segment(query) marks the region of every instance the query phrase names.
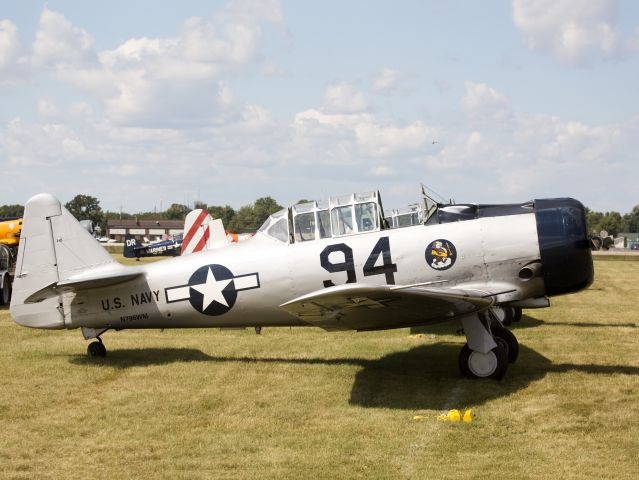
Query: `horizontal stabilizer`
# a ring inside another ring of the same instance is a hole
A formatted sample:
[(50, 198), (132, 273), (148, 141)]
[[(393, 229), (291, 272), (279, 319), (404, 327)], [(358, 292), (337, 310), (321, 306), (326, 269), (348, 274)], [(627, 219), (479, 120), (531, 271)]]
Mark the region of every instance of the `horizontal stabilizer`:
[(53, 283), (35, 292), (24, 300), (25, 304), (37, 303), (49, 298), (55, 297), (62, 293), (90, 289), (111, 286), (126, 282), (134, 279), (142, 275), (142, 272), (132, 272), (128, 271), (104, 273), (89, 275), (85, 275)]
[(451, 288), (421, 287), (414, 287), (399, 288), (393, 285), (380, 285), (346, 284), (315, 291), (280, 305), (285, 310), (308, 323), (330, 331), (337, 330), (373, 330), (394, 328), (431, 323), (461, 316), (490, 307), (495, 301), (494, 296), (487, 292), (478, 290), (464, 290)]

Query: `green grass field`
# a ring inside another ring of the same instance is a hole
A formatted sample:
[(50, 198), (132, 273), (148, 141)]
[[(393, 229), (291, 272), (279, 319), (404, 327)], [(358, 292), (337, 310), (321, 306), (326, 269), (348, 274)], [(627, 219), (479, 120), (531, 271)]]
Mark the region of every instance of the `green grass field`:
[[(639, 262), (596, 261), (596, 281), (588, 291), (554, 299), (552, 309), (529, 310), (513, 330), (522, 344), (520, 358), (502, 382), (463, 380), (457, 370), (457, 354), (465, 339), (454, 332), (459, 326), (442, 326), (420, 335), (410, 335), (408, 329), (371, 333), (326, 333), (316, 328), (266, 329), (258, 336), (251, 330), (110, 331), (103, 336), (110, 354), (104, 359), (90, 359), (85, 356), (86, 343), (79, 331), (40, 331), (20, 327), (12, 321), (6, 308), (0, 310), (0, 478), (184, 479), (203, 478), (562, 478), (639, 479)], [(440, 422), (435, 417), (451, 408), (471, 407), (477, 415), (471, 424)]]

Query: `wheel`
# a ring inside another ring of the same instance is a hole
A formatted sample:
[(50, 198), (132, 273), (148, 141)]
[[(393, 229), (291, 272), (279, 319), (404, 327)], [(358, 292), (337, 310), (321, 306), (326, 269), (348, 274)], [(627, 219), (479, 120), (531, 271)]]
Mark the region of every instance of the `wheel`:
[(9, 278), (5, 278), (5, 281), (3, 286), (0, 292), (0, 305), (7, 305), (10, 303), (11, 293), (11, 286)]
[(105, 357), (106, 355), (106, 349), (102, 342), (96, 341), (91, 343), (90, 343), (87, 348), (87, 352), (88, 356), (93, 357)]
[(508, 357), (506, 352), (503, 347), (499, 344), (489, 352), (485, 354), (470, 349), (467, 344), (461, 349), (459, 356), (459, 367), (463, 375), (470, 379), (485, 378), (492, 378), (500, 381), (504, 376), (507, 370), (508, 364)]
[(514, 319), (515, 313), (515, 309), (512, 307), (507, 307), (497, 306), (491, 308), (491, 313), (495, 315), (502, 325), (510, 325)]
[(509, 330), (498, 324), (491, 324), (491, 331), (495, 342), (503, 347), (506, 351), (509, 363), (514, 363), (518, 357), (519, 351), (519, 344), (514, 334)]
[(514, 322), (518, 322), (521, 320), (522, 316), (522, 308), (518, 307), (514, 307), (514, 316), (513, 320)]

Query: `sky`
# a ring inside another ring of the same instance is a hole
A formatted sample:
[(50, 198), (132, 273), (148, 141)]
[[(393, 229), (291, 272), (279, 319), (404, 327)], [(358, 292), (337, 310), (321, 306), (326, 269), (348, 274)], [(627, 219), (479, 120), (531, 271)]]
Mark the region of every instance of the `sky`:
[(272, 196), (281, 204), (379, 189), (386, 209), (418, 202), (420, 183), (460, 203), (512, 203), (547, 197), (575, 197), (594, 210), (629, 212), (639, 201), (639, 2), (606, 0), (416, 1), (182, 0), (178, 2), (135, 1), (24, 0), (0, 3), (0, 204), (25, 203), (32, 195), (48, 191), (66, 202), (79, 193), (96, 196), (104, 210), (133, 212), (166, 209), (171, 203), (243, 206), (262, 196)]

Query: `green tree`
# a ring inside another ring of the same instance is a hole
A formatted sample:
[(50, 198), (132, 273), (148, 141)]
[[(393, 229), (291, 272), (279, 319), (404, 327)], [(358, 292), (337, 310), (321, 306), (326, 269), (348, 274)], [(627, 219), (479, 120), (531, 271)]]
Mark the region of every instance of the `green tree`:
[(186, 205), (174, 203), (164, 212), (165, 219), (171, 219), (184, 220), (186, 216), (190, 210)]
[(100, 206), (99, 200), (95, 197), (87, 195), (77, 194), (72, 200), (65, 204), (65, 206), (74, 217), (79, 220), (92, 220), (95, 227), (96, 226), (100, 226), (104, 229), (104, 215)]
[(208, 207), (208, 211), (214, 219), (221, 219), (225, 227), (228, 228), (236, 214), (235, 210), (228, 205), (223, 206), (212, 206)]
[(133, 215), (125, 212), (116, 212), (106, 211), (104, 215), (105, 222), (109, 220), (110, 219), (130, 219), (135, 218)]
[(24, 206), (16, 204), (10, 205), (4, 205), (0, 206), (0, 218), (20, 217), (23, 216), (24, 210)]
[(256, 200), (253, 205), (243, 206), (235, 215), (229, 225), (228, 229), (235, 233), (244, 233), (257, 231), (267, 218), (270, 215), (284, 208), (276, 202), (272, 197), (263, 197)]
[(606, 212), (603, 216), (601, 223), (602, 229), (607, 231), (611, 235), (615, 236), (620, 233), (623, 229), (623, 225), (622, 218), (619, 212), (613, 212)]
[(273, 198), (269, 196), (270, 197), (263, 197), (256, 200), (254, 204), (255, 219), (258, 223), (256, 230), (259, 228), (270, 215), (284, 208), (276, 202)]
[(623, 216), (624, 224), (624, 232), (635, 233), (639, 232), (639, 205), (636, 205), (631, 212)]

